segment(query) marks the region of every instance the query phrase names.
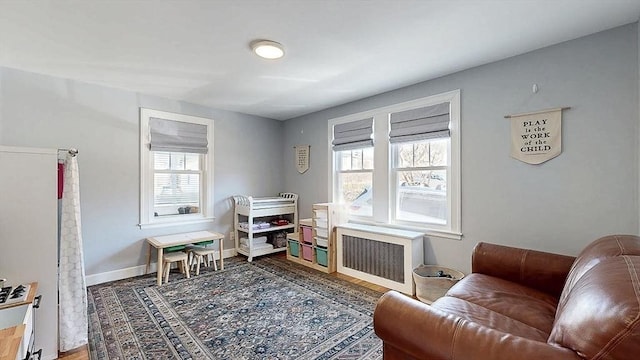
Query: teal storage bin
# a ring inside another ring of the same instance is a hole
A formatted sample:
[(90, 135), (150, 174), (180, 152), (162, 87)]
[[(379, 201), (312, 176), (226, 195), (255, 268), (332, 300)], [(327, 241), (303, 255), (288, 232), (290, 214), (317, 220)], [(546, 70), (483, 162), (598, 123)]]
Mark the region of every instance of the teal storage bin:
[(316, 262), (320, 265), (326, 267), (328, 266), (328, 256), (327, 249), (325, 248), (320, 247), (316, 247)]
[(298, 241), (289, 239), (288, 241), (289, 247), (289, 252), (291, 256), (297, 257), (301, 256), (299, 254), (299, 247), (300, 245)]
[(179, 251), (183, 250), (187, 247), (184, 245), (175, 245), (177, 246), (172, 246), (164, 248), (164, 253), (176, 252)]
[(209, 240), (207, 241), (199, 242), (194, 244), (194, 245), (201, 246), (206, 246), (212, 244), (213, 244), (214, 240)]

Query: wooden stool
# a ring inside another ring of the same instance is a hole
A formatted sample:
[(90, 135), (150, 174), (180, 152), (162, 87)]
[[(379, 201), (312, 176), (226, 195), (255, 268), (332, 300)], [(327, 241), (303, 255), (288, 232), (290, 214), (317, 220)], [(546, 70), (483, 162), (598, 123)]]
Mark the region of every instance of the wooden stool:
[(200, 268), (200, 264), (204, 263), (206, 267), (210, 266), (210, 262), (209, 255), (213, 258), (213, 262), (214, 268), (217, 272), (217, 266), (215, 256), (216, 250), (212, 248), (197, 247), (193, 247), (188, 250), (192, 256), (190, 263), (191, 268), (196, 264), (196, 275), (199, 275)]
[(194, 260), (195, 255), (192, 251), (192, 250), (203, 249), (207, 249), (207, 246), (213, 244), (214, 240), (209, 240), (211, 241), (205, 241), (192, 244), (186, 246), (186, 251), (188, 255), (188, 262), (191, 266), (192, 265)]
[(170, 268), (171, 263), (178, 262), (178, 266), (183, 270), (180, 271), (186, 273), (186, 277), (190, 278), (189, 268), (187, 265), (187, 260), (188, 256), (186, 252), (179, 251), (168, 253), (163, 255), (163, 270), (165, 279), (165, 283), (168, 283)]

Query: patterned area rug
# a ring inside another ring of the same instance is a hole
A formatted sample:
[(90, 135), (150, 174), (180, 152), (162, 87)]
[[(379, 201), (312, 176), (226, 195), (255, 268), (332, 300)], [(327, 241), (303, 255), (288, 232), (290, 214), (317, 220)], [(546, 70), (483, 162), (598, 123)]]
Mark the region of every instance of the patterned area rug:
[(161, 359), (382, 359), (382, 343), (374, 334), (372, 322), (373, 309), (381, 294), (290, 262), (280, 256), (255, 258), (251, 264), (243, 257), (225, 259), (225, 270), (217, 271), (207, 270), (189, 280), (177, 273), (171, 273), (169, 282), (159, 287), (155, 285), (155, 274), (88, 287), (89, 313), (89, 343), (91, 360)]

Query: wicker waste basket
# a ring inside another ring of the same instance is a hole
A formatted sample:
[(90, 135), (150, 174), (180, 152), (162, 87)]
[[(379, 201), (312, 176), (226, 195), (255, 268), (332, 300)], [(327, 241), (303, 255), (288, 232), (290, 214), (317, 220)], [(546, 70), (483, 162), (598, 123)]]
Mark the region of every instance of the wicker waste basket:
[[(413, 270), (413, 278), (416, 285), (416, 294), (418, 299), (425, 303), (430, 304), (445, 294), (448, 290), (451, 287), (464, 277), (464, 273), (453, 269), (436, 265), (421, 265)], [(452, 277), (447, 277), (439, 276), (438, 274), (449, 275)]]

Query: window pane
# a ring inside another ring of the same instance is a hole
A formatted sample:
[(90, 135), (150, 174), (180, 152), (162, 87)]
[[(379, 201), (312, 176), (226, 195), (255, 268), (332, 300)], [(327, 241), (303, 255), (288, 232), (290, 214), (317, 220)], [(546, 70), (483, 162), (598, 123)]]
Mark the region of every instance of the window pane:
[(340, 151), (339, 154), (339, 158), (340, 164), (339, 168), (341, 171), (350, 170), (351, 170), (351, 152), (352, 151), (349, 150), (345, 151)]
[(198, 154), (188, 153), (185, 154), (186, 159), (185, 168), (187, 170), (197, 171), (200, 170), (200, 160), (202, 155)]
[(372, 147), (367, 148), (350, 150), (340, 151), (338, 157), (340, 163), (339, 169), (342, 171), (354, 170), (373, 169), (373, 164), (374, 160), (373, 155), (374, 152)]
[[(198, 213), (200, 206), (199, 202), (200, 196), (200, 174), (176, 174), (156, 173), (154, 176), (154, 212), (160, 215), (172, 215), (188, 213)], [(186, 207), (189, 207), (187, 212)]]
[(374, 147), (370, 147), (368, 148), (363, 149), (363, 169), (367, 169), (370, 170), (374, 168)]
[(352, 167), (351, 165), (352, 170), (361, 170), (362, 168), (363, 161), (362, 156), (362, 150), (358, 149), (356, 150), (352, 150), (352, 154), (351, 158), (352, 162)]
[(430, 165), (429, 158), (429, 142), (421, 142), (419, 143), (415, 143), (413, 147), (414, 147), (414, 162), (413, 166), (420, 167), (425, 167)]
[(170, 165), (170, 153), (168, 152), (152, 152), (153, 156), (154, 164), (154, 169), (159, 170), (168, 170)]
[(446, 170), (441, 170), (437, 171), (402, 171), (398, 172), (396, 219), (399, 220), (437, 224), (443, 225), (447, 223), (447, 199)]
[(372, 216), (372, 177), (373, 177), (372, 173), (342, 173), (338, 175), (338, 188), (340, 197), (339, 201), (348, 205), (349, 211), (352, 215), (367, 216)]
[(397, 167), (404, 168), (413, 166), (413, 143), (401, 143), (401, 144), (394, 145), (397, 146)]
[(397, 147), (396, 156), (396, 167), (402, 168), (415, 167), (444, 166), (448, 166), (448, 159), (447, 152), (449, 139), (444, 139), (442, 140), (437, 140), (409, 143), (404, 143), (393, 145)]
[(448, 146), (450, 139), (444, 139), (442, 140), (430, 141), (430, 161), (432, 166), (444, 166), (448, 165), (448, 156), (447, 152)]
[(171, 170), (184, 170), (185, 168), (185, 153), (181, 153), (171, 152), (171, 166)]
[(152, 152), (154, 157), (154, 170), (189, 170), (196, 171), (200, 170), (200, 162), (202, 155), (194, 153), (165, 152), (164, 152)]

